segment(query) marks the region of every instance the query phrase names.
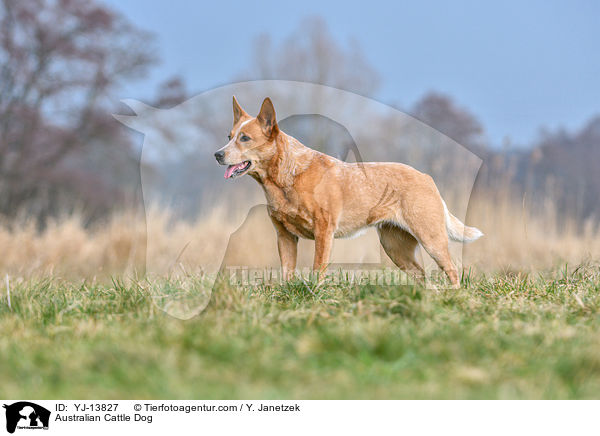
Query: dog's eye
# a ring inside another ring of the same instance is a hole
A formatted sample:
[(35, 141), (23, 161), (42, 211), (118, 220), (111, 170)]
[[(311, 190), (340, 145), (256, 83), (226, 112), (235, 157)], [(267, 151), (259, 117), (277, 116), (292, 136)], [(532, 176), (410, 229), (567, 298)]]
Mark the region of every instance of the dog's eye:
[(242, 134), (240, 138), (240, 141), (245, 142), (250, 140), (251, 138), (246, 135)]
[(228, 140), (231, 140), (232, 136), (230, 133), (228, 136)]

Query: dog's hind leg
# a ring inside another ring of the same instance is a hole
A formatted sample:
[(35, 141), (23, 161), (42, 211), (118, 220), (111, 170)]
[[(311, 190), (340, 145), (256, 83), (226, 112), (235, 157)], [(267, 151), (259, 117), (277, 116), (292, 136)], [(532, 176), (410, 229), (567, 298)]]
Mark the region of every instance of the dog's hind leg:
[(419, 190), (416, 189), (406, 193), (400, 208), (394, 216), (387, 219), (402, 223), (404, 228), (408, 229), (411, 235), (422, 245), (425, 250), (434, 260), (441, 269), (445, 272), (454, 288), (459, 288), (460, 284), (457, 270), (452, 261), (449, 251), (449, 242), (444, 204), (430, 177), (430, 184)]
[(401, 228), (392, 224), (386, 223), (382, 223), (377, 226), (378, 235), (383, 248), (386, 253), (394, 263), (394, 264), (407, 273), (414, 274), (418, 280), (424, 279), (424, 271), (421, 265), (416, 258), (416, 250), (418, 243), (415, 237)]
[(411, 222), (407, 222), (413, 231), (415, 237), (425, 250), (434, 260), (441, 269), (445, 272), (454, 288), (459, 288), (460, 284), (457, 270), (452, 261), (449, 251), (449, 242), (444, 220), (435, 219), (433, 216), (422, 216), (418, 226)]

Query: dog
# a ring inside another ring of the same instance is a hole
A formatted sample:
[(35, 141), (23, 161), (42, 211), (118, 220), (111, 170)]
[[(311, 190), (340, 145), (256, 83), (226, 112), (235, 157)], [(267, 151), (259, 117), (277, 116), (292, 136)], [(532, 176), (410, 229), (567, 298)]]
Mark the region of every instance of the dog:
[(233, 127), (228, 135), (229, 142), (214, 154), (218, 164), (227, 165), (224, 178), (233, 179), (248, 174), (260, 184), (266, 196), (268, 213), (277, 233), (277, 242), (283, 276), (287, 279), (292, 278), (296, 267), (298, 241), (300, 237), (315, 240), (315, 248), (313, 269), (320, 274), (326, 270), (334, 238), (350, 237), (369, 227), (376, 227), (384, 251), (400, 269), (424, 279), (424, 271), (415, 256), (417, 245), (421, 245), (448, 277), (453, 287), (460, 287), (458, 272), (449, 254), (449, 239), (462, 242), (471, 242), (484, 235), (476, 228), (467, 226), (450, 213), (432, 178), (405, 164), (372, 162), (347, 163), (305, 146), (297, 140), (279, 129), (273, 104), (270, 98), (265, 99), (257, 116), (253, 117), (243, 110), (234, 96), (233, 101)]

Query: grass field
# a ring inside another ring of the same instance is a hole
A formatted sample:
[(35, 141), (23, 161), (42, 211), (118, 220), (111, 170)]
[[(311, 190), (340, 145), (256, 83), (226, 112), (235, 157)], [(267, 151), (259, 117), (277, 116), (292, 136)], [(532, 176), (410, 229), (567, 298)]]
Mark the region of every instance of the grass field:
[(507, 399), (512, 398), (600, 398), (600, 267), (589, 264), (571, 272), (567, 267), (543, 277), (505, 274), (465, 279), (463, 289), (438, 291), (407, 287), (382, 287), (350, 284), (326, 285), (309, 290), (301, 281), (273, 287), (221, 287), (213, 292), (211, 302), (202, 314), (186, 322), (167, 316), (152, 303), (152, 299), (137, 285), (75, 283), (52, 279), (11, 283), (11, 309), (5, 294), (0, 300), (0, 398), (269, 398), (383, 398)]

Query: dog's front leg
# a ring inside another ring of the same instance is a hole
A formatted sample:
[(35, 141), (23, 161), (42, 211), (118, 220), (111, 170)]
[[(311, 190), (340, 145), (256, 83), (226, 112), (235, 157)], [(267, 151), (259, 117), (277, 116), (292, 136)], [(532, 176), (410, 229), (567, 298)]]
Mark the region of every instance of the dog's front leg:
[(325, 271), (329, 263), (331, 251), (333, 243), (334, 231), (334, 227), (330, 225), (323, 225), (315, 229), (315, 252), (313, 268), (315, 272), (321, 273)]
[(293, 276), (296, 266), (298, 237), (288, 232), (287, 234), (283, 234), (278, 233), (278, 249), (280, 257), (282, 269), (282, 273), (285, 280), (290, 280)]
[(277, 238), (278, 250), (280, 258), (283, 278), (286, 280), (290, 280), (293, 276), (297, 260), (297, 253), (298, 237), (291, 233), (278, 221), (272, 219), (274, 225), (277, 233)]

